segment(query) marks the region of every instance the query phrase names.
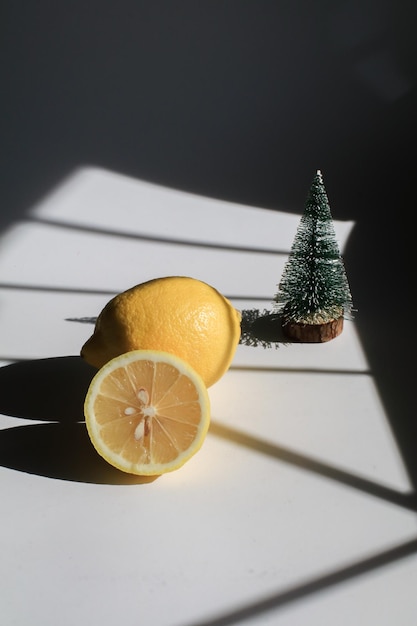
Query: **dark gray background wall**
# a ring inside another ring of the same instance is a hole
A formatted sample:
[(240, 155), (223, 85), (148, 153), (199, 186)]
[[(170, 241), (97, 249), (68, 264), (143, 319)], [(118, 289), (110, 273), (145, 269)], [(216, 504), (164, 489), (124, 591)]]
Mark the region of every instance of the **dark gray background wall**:
[(322, 168), (337, 217), (357, 218), (358, 193), (369, 193), (370, 201), (382, 187), (395, 198), (403, 185), (409, 187), (411, 171), (410, 155), (415, 153), (416, 126), (415, 121), (417, 50), (415, 31), (417, 13), (415, 0), (71, 0), (5, 0), (1, 1), (1, 32), (3, 181), (8, 193), (7, 209), (20, 210), (69, 169), (81, 163), (93, 163), (172, 186), (267, 207), (299, 210), (315, 169)]
[(74, 0), (4, 0), (0, 3), (1, 127), (1, 227), (21, 216), (38, 198), (75, 167), (90, 163), (161, 184), (272, 209), (301, 212), (314, 171), (321, 168), (335, 219), (354, 219), (357, 223), (344, 256), (357, 312), (356, 322), (392, 424), (415, 480), (416, 435), (413, 370), (405, 362), (414, 356), (415, 339), (410, 326), (414, 305), (411, 300), (415, 284), (412, 221), (415, 206), (417, 81), (416, 0)]

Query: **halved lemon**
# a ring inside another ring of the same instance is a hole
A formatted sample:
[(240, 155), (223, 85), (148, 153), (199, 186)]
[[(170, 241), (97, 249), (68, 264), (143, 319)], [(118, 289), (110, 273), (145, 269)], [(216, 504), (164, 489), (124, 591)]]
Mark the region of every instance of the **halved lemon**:
[(178, 469), (200, 449), (207, 433), (210, 421), (210, 404), (207, 389), (200, 375), (186, 362), (173, 354), (151, 350), (138, 350), (125, 353), (112, 359), (97, 372), (91, 382), (85, 399), (84, 412), (88, 434), (97, 452), (110, 464), (125, 472), (138, 475), (159, 475)]

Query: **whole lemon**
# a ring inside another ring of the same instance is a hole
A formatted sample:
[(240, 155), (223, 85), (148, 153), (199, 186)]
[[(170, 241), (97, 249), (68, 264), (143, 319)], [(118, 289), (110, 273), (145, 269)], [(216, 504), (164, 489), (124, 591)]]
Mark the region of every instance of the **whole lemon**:
[(107, 303), (97, 318), (94, 332), (81, 349), (81, 355), (89, 364), (99, 368), (116, 356), (134, 350), (156, 350), (168, 352), (182, 358), (198, 372), (208, 388), (219, 380), (228, 369), (234, 356), (241, 334), (241, 316), (228, 299), (213, 287), (206, 283), (188, 276), (169, 276), (153, 279), (135, 286), (117, 295)]

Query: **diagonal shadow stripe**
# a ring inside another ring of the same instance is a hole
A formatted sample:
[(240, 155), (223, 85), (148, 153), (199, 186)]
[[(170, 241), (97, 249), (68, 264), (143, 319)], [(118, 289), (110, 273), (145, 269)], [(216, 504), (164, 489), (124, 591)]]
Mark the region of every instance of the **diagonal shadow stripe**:
[[(230, 370), (246, 371), (251, 372), (276, 372), (296, 374), (303, 374), (320, 375), (324, 374), (329, 375), (367, 375), (372, 376), (369, 372), (365, 371), (349, 370), (330, 370), (322, 368), (285, 368), (277, 366), (263, 366), (255, 365), (253, 366), (231, 366)], [(15, 363), (38, 361), (42, 359), (35, 359), (32, 357), (25, 357), (19, 356), (2, 354), (4, 355), (0, 355), (0, 361), (5, 361)], [(66, 321), (88, 324), (95, 324), (97, 317), (84, 317), (82, 318), (66, 318)], [(2, 372), (0, 372), (0, 380), (1, 382)]]
[(417, 553), (417, 538), (395, 547), (341, 569), (335, 570), (325, 575), (289, 589), (270, 596), (214, 618), (194, 623), (188, 626), (230, 626), (278, 609), (293, 602), (319, 592), (387, 565), (411, 555)]
[(65, 287), (42, 285), (33, 285), (13, 283), (0, 283), (0, 289), (4, 289), (20, 291), (38, 291), (48, 293), (65, 293), (97, 295), (113, 296), (117, 294), (117, 292), (113, 290), (101, 290), (88, 288), (74, 287)]
[(324, 374), (329, 375), (348, 375), (372, 376), (371, 372), (367, 370), (336, 369), (314, 368), (287, 367), (255, 365), (251, 366), (232, 365), (229, 369), (232, 371), (253, 372), (284, 372), (294, 374), (309, 374), (313, 375), (315, 374), (320, 375)]
[(51, 227), (95, 234), (102, 236), (107, 236), (131, 239), (141, 241), (174, 245), (197, 247), (219, 250), (225, 250), (233, 252), (239, 252), (274, 255), (288, 255), (290, 250), (280, 250), (268, 248), (241, 246), (230, 244), (222, 244), (198, 240), (181, 239), (177, 238), (156, 236), (139, 233), (134, 233), (126, 231), (119, 231), (91, 226), (51, 220), (52, 219), (28, 217), (24, 221), (36, 223)]
[[(57, 286), (10, 283), (0, 283), (0, 289), (31, 291), (37, 291), (57, 293), (74, 293), (96, 295), (107, 295), (112, 297), (118, 294), (118, 290), (109, 290), (75, 287), (61, 287)], [(223, 294), (230, 300), (256, 301), (265, 302), (271, 302), (271, 297), (266, 296), (248, 295), (239, 295)]]
[(329, 465), (317, 460), (264, 440), (212, 420), (209, 433), (260, 453), (266, 455), (340, 483), (407, 509), (417, 512), (417, 496), (414, 492), (408, 493), (403, 493)]

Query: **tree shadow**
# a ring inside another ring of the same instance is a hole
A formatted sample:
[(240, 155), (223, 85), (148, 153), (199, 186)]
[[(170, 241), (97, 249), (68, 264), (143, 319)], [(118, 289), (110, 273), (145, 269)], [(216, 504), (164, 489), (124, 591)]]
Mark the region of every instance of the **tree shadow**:
[(86, 363), (81, 357), (67, 356), (18, 362), (0, 368), (0, 413), (16, 417), (48, 423), (21, 425), (0, 430), (0, 466), (46, 477), (72, 481), (105, 484), (142, 484), (152, 482), (157, 478), (130, 475), (114, 468), (98, 455), (89, 438), (84, 421), (83, 405), (85, 396), (92, 378), (97, 370)]
[(242, 311), (240, 343), (248, 346), (257, 347), (261, 346), (265, 348), (277, 347), (281, 344), (288, 344), (292, 341), (286, 337), (283, 331), (282, 324), (282, 319), (280, 314), (265, 309), (261, 311), (258, 309), (246, 309)]

